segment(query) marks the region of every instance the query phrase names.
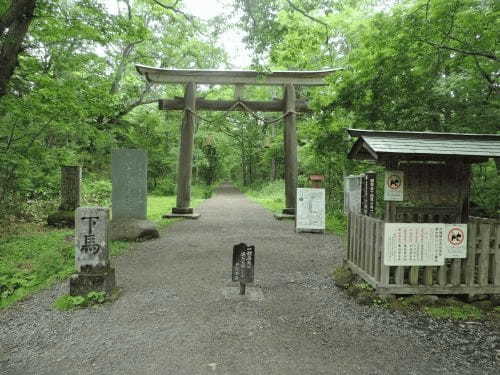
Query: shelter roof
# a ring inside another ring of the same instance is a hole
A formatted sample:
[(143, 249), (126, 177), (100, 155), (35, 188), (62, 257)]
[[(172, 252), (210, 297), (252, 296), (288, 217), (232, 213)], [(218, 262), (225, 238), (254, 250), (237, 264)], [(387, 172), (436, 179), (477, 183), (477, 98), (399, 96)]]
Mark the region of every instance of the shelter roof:
[(358, 138), (347, 156), (351, 159), (384, 161), (389, 159), (410, 160), (440, 160), (459, 159), (471, 161), (483, 161), (489, 158), (500, 158), (500, 134), (473, 134), (451, 133), (421, 132), (383, 131), (348, 129), (350, 135)]
[(259, 85), (279, 85), (292, 84), (310, 86), (317, 86), (328, 85), (324, 78), (334, 72), (342, 70), (342, 68), (322, 70), (318, 71), (285, 71), (263, 72), (251, 70), (210, 70), (188, 69), (167, 69), (151, 67), (137, 64), (136, 68), (140, 75), (144, 75), (149, 82), (160, 83), (184, 83), (193, 82), (201, 84), (236, 84)]

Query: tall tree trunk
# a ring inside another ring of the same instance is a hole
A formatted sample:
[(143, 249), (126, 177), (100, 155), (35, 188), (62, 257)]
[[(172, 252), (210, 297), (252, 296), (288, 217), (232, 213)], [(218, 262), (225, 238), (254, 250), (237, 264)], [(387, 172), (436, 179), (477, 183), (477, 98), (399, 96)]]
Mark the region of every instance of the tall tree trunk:
[(18, 55), (21, 50), (23, 41), (25, 37), (32, 19), (36, 5), (36, 0), (12, 0), (10, 7), (4, 15), (0, 16), (0, 97), (4, 96), (7, 92), (7, 86), (11, 77), (13, 74), (18, 61)]

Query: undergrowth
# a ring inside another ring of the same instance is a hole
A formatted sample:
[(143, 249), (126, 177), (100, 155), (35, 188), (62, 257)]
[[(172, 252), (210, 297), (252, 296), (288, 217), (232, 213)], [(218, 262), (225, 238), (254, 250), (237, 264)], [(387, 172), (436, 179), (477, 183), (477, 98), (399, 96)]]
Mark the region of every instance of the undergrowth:
[(54, 308), (61, 311), (66, 311), (78, 308), (86, 307), (98, 304), (103, 304), (106, 300), (106, 293), (104, 292), (91, 291), (87, 295), (81, 296), (76, 296), (64, 295), (57, 298), (53, 304)]

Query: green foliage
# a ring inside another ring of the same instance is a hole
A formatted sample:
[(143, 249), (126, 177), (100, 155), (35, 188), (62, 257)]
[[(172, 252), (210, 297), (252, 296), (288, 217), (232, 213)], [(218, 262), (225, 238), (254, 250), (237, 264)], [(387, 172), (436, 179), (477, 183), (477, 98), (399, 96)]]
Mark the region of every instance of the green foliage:
[(430, 307), (424, 307), (423, 311), (432, 317), (436, 319), (442, 319), (465, 320), (480, 320), (484, 318), (484, 312), (478, 308), (471, 305), (465, 304), (461, 306), (452, 306)]
[(255, 185), (251, 187), (240, 187), (241, 190), (246, 193), (249, 198), (254, 201), (260, 204), (265, 208), (273, 212), (279, 213), (283, 209), (285, 204), (284, 199), (284, 180), (277, 180), (273, 182), (265, 183), (259, 185)]
[(84, 205), (93, 206), (97, 206), (106, 207), (110, 206), (111, 202), (112, 185), (110, 180), (100, 180), (84, 179), (82, 185), (82, 201)]
[(51, 230), (53, 231), (8, 237), (0, 240), (0, 308), (7, 306), (13, 302), (23, 298), (31, 293), (56, 281), (67, 277), (73, 272), (74, 262), (74, 254), (73, 242), (70, 237), (73, 232), (65, 230)]
[(336, 285), (340, 286), (341, 287), (346, 288), (351, 285), (355, 278), (354, 275), (348, 267), (342, 266), (343, 267), (338, 267), (334, 270), (333, 274), (333, 278), (335, 281)]
[(91, 291), (87, 295), (83, 296), (76, 296), (64, 295), (57, 298), (53, 305), (57, 310), (62, 311), (66, 311), (78, 308), (86, 307), (98, 304), (103, 304), (106, 300), (106, 293), (104, 292)]

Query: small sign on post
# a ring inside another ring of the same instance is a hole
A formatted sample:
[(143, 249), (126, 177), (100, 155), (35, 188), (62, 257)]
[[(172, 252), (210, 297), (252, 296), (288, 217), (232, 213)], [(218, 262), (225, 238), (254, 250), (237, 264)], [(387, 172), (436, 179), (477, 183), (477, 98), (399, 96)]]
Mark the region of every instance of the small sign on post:
[(246, 290), (246, 284), (254, 281), (255, 248), (255, 246), (247, 246), (244, 242), (233, 246), (232, 276), (232, 282), (240, 282), (240, 295), (244, 295)]
[(396, 170), (389, 170), (385, 172), (385, 176), (384, 199), (386, 201), (403, 201), (404, 197), (404, 172)]

